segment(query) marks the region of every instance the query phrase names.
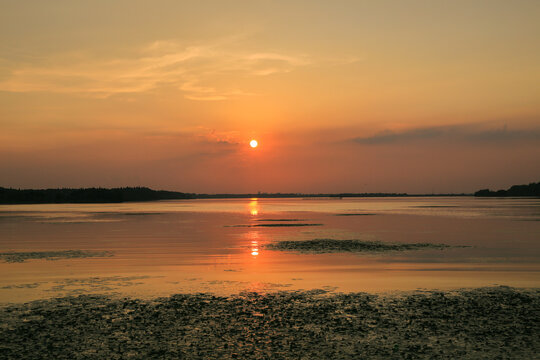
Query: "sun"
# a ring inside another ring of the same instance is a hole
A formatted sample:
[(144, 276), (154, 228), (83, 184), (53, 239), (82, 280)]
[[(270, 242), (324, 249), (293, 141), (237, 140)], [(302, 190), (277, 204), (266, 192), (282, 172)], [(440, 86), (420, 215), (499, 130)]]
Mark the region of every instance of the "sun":
[(249, 143), (252, 148), (256, 148), (258, 145), (258, 141), (253, 139), (254, 140), (249, 141), (251, 142)]

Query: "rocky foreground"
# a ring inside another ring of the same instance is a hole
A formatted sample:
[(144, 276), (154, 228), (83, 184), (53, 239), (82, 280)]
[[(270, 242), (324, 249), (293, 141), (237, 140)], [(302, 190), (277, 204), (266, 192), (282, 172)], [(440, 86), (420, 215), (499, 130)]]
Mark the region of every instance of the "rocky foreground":
[(385, 359), (427, 358), (432, 359), (461, 359), (496, 358), (535, 359), (540, 355), (540, 290), (521, 290), (503, 287), (447, 292), (419, 292), (394, 295), (346, 294), (332, 294), (317, 290), (305, 292), (284, 292), (265, 294), (244, 293), (228, 298), (205, 294), (177, 295), (156, 300), (117, 299), (100, 296), (80, 296), (41, 301), (18, 305), (0, 307), (0, 359), (34, 358), (63, 359), (177, 358), (186, 359), (356, 359), (364, 358)]

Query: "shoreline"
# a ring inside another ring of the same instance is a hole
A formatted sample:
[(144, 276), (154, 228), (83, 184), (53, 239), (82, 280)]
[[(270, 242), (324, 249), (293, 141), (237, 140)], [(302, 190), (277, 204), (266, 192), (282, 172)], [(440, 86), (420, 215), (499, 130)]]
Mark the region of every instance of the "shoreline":
[[(309, 200), (337, 200), (335, 201), (350, 199), (381, 199), (404, 198), (470, 198), (482, 201), (498, 200), (527, 199), (535, 200), (540, 199), (540, 196), (476, 196), (473, 194), (401, 194), (373, 194), (346, 196), (342, 196), (331, 194), (316, 195), (306, 194), (290, 196), (279, 195), (242, 194), (236, 195), (232, 195), (185, 198), (170, 198), (143, 200), (105, 201), (71, 202), (4, 202), (0, 201), (0, 206), (19, 205), (78, 205), (123, 204), (150, 203), (157, 202), (180, 201), (209, 200), (238, 200), (255, 199), (259, 200), (264, 199), (284, 199)], [(353, 216), (357, 214), (348, 215), (338, 215), (341, 216)], [(373, 215), (371, 214), (361, 214), (364, 215)]]
[(397, 197), (455, 197), (506, 198), (520, 197), (540, 198), (540, 182), (526, 185), (515, 185), (506, 190), (492, 191), (488, 189), (479, 190), (473, 193), (444, 193), (416, 194), (389, 192), (351, 192), (329, 193), (305, 193), (297, 192), (285, 193), (279, 192), (269, 193), (265, 192), (251, 193), (193, 193), (165, 190), (154, 190), (144, 186), (132, 187), (102, 188), (103, 187), (81, 188), (16, 189), (0, 187), (0, 204), (52, 204), (56, 203), (81, 204), (116, 203), (170, 200), (209, 199), (279, 198), (329, 198), (333, 199), (352, 198)]

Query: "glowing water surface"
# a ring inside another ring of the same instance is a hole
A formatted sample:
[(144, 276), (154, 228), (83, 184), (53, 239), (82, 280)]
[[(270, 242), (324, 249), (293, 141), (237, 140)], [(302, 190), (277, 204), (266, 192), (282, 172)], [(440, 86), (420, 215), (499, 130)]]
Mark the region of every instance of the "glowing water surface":
[[(0, 302), (14, 302), (76, 294), (99, 293), (146, 297), (164, 296), (181, 292), (212, 292), (225, 295), (244, 291), (266, 291), (323, 288), (336, 291), (358, 291), (381, 292), (397, 290), (474, 287), (498, 284), (522, 287), (538, 287), (540, 283), (540, 199), (480, 199), (469, 197), (419, 197), (413, 198), (303, 199), (251, 199), (187, 200), (113, 204), (0, 205), (0, 252), (29, 252), (75, 250), (111, 251), (112, 257), (27, 260), (23, 262), (0, 262)], [(409, 243), (424, 242), (471, 246), (444, 249), (372, 254), (298, 254), (265, 249), (266, 244), (281, 240), (306, 240), (319, 238), (372, 240)], [(274, 226), (281, 224), (317, 224), (312, 226)]]

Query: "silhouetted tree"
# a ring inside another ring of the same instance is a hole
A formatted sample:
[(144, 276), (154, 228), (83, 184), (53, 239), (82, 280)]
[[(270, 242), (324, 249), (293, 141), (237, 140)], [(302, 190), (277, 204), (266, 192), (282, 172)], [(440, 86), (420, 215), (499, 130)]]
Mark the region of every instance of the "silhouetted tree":
[(130, 201), (146, 201), (176, 199), (188, 199), (195, 198), (194, 194), (161, 190), (157, 191), (144, 187), (129, 187), (108, 189), (102, 188), (93, 188), (71, 189), (67, 188), (57, 189), (25, 190), (6, 188), (0, 187), (0, 203), (5, 204), (38, 203), (116, 203)]
[(540, 197), (540, 182), (536, 183), (531, 183), (527, 185), (515, 185), (507, 190), (492, 191), (488, 189), (484, 189), (477, 191), (474, 195), (478, 197), (507, 197), (536, 196)]

